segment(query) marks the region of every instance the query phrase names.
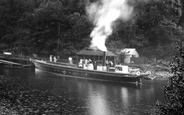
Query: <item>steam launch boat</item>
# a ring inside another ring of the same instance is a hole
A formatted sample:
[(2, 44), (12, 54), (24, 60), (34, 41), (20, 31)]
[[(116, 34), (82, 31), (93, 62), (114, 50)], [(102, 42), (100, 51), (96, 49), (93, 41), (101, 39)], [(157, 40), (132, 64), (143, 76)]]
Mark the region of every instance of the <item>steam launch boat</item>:
[[(35, 59), (29, 59), (34, 63), (35, 67), (35, 68), (48, 72), (59, 74), (62, 76), (67, 77), (71, 77), (85, 79), (96, 80), (103, 81), (131, 83), (142, 84), (142, 78), (149, 75), (150, 74), (146, 72), (142, 72), (138, 70), (130, 68), (128, 65), (116, 65), (112, 63), (112, 62), (108, 64), (106, 63), (107, 59), (110, 60), (115, 59), (116, 55), (108, 51), (106, 52), (89, 50), (87, 49), (86, 51), (86, 49), (77, 53), (77, 56), (80, 61), (79, 63), (73, 64), (71, 56), (70, 58), (69, 56), (68, 63), (64, 63), (56, 60), (56, 58), (54, 58), (54, 61), (46, 61)], [(103, 60), (101, 61), (95, 61), (93, 60)]]

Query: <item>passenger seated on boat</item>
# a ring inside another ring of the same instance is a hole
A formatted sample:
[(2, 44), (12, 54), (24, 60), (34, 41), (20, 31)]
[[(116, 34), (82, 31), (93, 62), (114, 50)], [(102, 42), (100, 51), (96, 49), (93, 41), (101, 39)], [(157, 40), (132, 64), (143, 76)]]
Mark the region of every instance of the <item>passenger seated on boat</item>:
[(90, 70), (94, 70), (94, 66), (92, 62), (89, 62), (87, 67), (89, 71)]
[(88, 69), (88, 65), (87, 64), (83, 64), (83, 69)]

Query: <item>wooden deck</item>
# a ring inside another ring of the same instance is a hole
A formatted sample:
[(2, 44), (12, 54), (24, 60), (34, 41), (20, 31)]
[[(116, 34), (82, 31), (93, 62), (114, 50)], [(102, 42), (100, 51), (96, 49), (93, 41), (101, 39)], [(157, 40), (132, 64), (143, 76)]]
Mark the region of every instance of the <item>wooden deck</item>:
[(10, 65), (21, 66), (23, 64), (12, 62), (13, 61), (8, 61), (0, 59), (0, 63), (9, 64)]

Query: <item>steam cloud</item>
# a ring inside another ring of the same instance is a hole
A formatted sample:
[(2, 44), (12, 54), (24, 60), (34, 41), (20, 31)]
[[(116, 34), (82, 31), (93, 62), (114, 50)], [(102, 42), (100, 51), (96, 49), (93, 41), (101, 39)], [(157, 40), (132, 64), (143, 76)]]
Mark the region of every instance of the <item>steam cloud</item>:
[(91, 46), (89, 47), (93, 48), (97, 48), (103, 51), (107, 51), (107, 49), (105, 45), (106, 39), (107, 39), (109, 35), (111, 35), (113, 30), (112, 27), (113, 23), (118, 19), (122, 19), (124, 21), (128, 21), (126, 20), (130, 19), (133, 9), (133, 7), (128, 5), (127, 2), (127, 0), (102, 0), (99, 2), (91, 3), (90, 5), (86, 7), (86, 10), (88, 15), (90, 19), (93, 23), (95, 26), (93, 30), (90, 35), (91, 39), (92, 37)]

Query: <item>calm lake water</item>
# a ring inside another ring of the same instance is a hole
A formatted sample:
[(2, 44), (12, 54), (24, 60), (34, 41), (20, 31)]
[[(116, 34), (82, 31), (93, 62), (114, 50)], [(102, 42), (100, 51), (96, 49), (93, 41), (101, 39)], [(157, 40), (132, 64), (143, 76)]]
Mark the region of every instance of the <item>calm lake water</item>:
[(46, 73), (40, 70), (30, 69), (12, 68), (8, 68), (0, 67), (0, 75), (4, 75), (7, 77), (20, 77), (23, 82), (31, 85), (32, 86), (41, 90), (48, 90), (61, 97), (66, 100), (70, 100), (70, 102), (66, 108), (71, 113), (79, 115), (73, 111), (80, 111), (80, 115), (147, 115), (155, 104), (157, 100), (164, 102), (163, 91), (163, 87), (167, 84), (167, 80), (162, 79), (158, 79), (151, 81), (147, 80), (143, 80), (143, 84), (138, 86), (134, 84), (121, 84), (105, 82), (92, 81), (88, 80), (84, 80), (72, 78), (62, 77), (58, 75), (54, 74)]

